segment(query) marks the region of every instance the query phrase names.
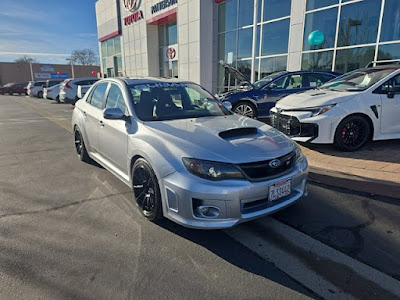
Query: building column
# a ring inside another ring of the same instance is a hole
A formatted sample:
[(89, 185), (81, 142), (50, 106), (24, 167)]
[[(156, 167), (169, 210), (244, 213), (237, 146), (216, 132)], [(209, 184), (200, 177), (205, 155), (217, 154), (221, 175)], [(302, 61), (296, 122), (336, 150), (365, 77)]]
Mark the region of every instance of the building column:
[(301, 70), (302, 54), (301, 54), (303, 42), (304, 22), (304, 16), (306, 8), (306, 1), (292, 0), (291, 11), (290, 28), (289, 35), (289, 48), (287, 70), (290, 71), (296, 71)]

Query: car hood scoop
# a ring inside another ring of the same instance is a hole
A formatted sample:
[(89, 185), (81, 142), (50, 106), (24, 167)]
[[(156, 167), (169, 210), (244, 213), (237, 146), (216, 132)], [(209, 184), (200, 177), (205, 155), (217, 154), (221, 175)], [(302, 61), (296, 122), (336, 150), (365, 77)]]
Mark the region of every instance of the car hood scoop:
[(223, 131), (219, 133), (219, 136), (224, 139), (227, 140), (238, 138), (242, 138), (244, 137), (256, 135), (258, 133), (258, 129), (254, 127), (245, 127), (241, 128), (236, 128)]
[(235, 115), (227, 115), (229, 116), (209, 117), (190, 119), (148, 122), (145, 123), (145, 126), (162, 138), (163, 142), (178, 147), (182, 150), (190, 157), (194, 157), (200, 159), (238, 163), (244, 163), (262, 161), (282, 156), (293, 151), (293, 144), (289, 138), (285, 136), (277, 130), (263, 123), (243, 116)]

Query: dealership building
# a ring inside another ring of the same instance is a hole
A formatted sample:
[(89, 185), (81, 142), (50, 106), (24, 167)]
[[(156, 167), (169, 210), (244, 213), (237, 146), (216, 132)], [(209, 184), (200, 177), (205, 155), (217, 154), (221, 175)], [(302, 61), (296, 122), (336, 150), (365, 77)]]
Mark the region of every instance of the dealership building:
[(378, 60), (400, 59), (400, 0), (183, 0), (98, 0), (96, 4), (97, 25), (101, 58), (101, 66), (104, 76), (163, 76), (174, 77), (199, 83), (214, 93), (239, 84), (218, 63), (222, 60), (235, 67), (253, 82), (273, 72), (283, 70), (295, 71), (300, 70), (326, 70), (344, 73), (365, 66), (371, 61)]

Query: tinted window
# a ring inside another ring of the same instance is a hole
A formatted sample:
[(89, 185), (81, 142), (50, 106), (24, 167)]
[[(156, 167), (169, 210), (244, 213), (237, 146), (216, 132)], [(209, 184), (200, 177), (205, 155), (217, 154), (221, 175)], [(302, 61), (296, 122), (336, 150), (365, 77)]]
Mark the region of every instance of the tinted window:
[(398, 91), (398, 89), (400, 86), (400, 75), (397, 75), (386, 82), (380, 87), (373, 93), (380, 93), (387, 94), (390, 88), (396, 87)]
[(230, 0), (219, 5), (218, 8), (218, 32), (222, 32), (230, 30), (237, 28), (237, 7), (238, 5), (237, 0)]
[(270, 55), (284, 53), (288, 53), (289, 26), (290, 20), (288, 19), (270, 23), (263, 25), (262, 48), (262, 55)]
[(307, 0), (307, 10), (311, 10), (315, 9), (332, 5), (337, 4), (339, 0)]
[(302, 55), (302, 70), (314, 70), (327, 71), (331, 71), (332, 67), (333, 55), (333, 51), (322, 51), (324, 52), (320, 52), (306, 53)]
[(252, 55), (252, 50), (253, 32), (253, 28), (251, 27), (252, 28), (243, 29), (238, 31), (238, 41), (239, 39), (238, 48), (238, 58), (244, 58), (251, 57)]
[(107, 82), (103, 82), (105, 83), (101, 83), (96, 86), (91, 97), (90, 102), (91, 105), (97, 108), (102, 109), (103, 105), (104, 97), (108, 84)]
[(241, 27), (253, 24), (254, 8), (254, 0), (240, 0), (239, 3), (239, 27)]
[(282, 71), (286, 70), (287, 64), (287, 57), (286, 55), (284, 56), (265, 58), (261, 59), (261, 76), (262, 78), (273, 73), (278, 71)]
[(314, 88), (319, 87), (325, 83), (326, 82), (334, 78), (333, 76), (325, 74), (311, 73), (313, 74), (306, 74), (304, 75), (304, 79), (303, 81), (304, 87), (309, 87)]
[(45, 82), (38, 82), (34, 83), (34, 86), (44, 86), (45, 84)]
[(338, 46), (347, 46), (352, 45), (372, 43), (376, 42), (381, 5), (381, 1), (371, 0), (364, 0), (364, 1), (342, 6), (341, 12), (340, 23), (338, 38)]
[(337, 51), (335, 69), (336, 72), (345, 73), (357, 69), (365, 67), (368, 63), (374, 60), (375, 46), (370, 46), (368, 47), (356, 48), (340, 50)]
[(121, 89), (115, 84), (111, 84), (107, 98), (106, 103), (106, 108), (119, 108), (124, 114), (126, 110), (126, 107), (123, 95)]
[(386, 45), (383, 45), (379, 46), (378, 56), (378, 60), (383, 60), (400, 59), (400, 44), (390, 44)]
[(400, 40), (400, 1), (396, 0), (386, 0), (383, 18), (381, 36), (379, 41), (387, 41)]
[(283, 17), (288, 16), (290, 15), (291, 5), (291, 0), (264, 0), (264, 21), (266, 21)]
[[(304, 31), (303, 46), (303, 51), (308, 50), (330, 48), (334, 48), (336, 28), (338, 8), (331, 8), (333, 9), (324, 10), (306, 14)], [(323, 38), (321, 43), (316, 45), (316, 42), (313, 37), (317, 36), (316, 31), (323, 33)]]

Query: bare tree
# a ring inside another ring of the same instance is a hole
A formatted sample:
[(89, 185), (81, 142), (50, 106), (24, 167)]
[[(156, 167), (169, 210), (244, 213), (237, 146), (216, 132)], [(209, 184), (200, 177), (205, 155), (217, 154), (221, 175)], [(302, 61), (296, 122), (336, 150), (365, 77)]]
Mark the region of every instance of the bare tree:
[(27, 55), (22, 55), (22, 56), (14, 60), (17, 63), (28, 63), (30, 62), (35, 63), (39, 63), (38, 60), (31, 57)]
[(96, 64), (97, 61), (96, 58), (94, 51), (90, 49), (82, 49), (80, 50), (76, 50), (72, 51), (71, 58), (71, 59), (74, 64), (83, 65), (92, 65)]

